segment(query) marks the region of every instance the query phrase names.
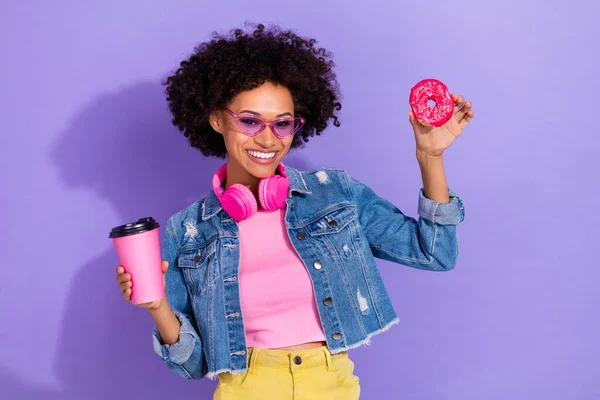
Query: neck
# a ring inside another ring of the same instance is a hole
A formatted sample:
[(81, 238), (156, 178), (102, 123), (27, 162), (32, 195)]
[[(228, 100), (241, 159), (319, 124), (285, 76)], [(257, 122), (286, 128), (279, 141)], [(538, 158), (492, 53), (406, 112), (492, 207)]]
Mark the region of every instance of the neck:
[(225, 190), (235, 184), (240, 184), (250, 189), (256, 197), (258, 193), (258, 186), (260, 179), (249, 174), (242, 168), (236, 163), (230, 159), (227, 164), (227, 176), (225, 184)]

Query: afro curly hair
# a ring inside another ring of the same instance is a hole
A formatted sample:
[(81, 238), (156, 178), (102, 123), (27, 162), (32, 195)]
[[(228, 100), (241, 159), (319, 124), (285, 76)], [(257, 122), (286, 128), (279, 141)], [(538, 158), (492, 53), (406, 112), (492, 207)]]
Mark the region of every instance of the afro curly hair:
[(341, 110), (340, 96), (331, 53), (315, 46), (316, 40), (302, 37), (289, 30), (282, 30), (278, 25), (267, 28), (262, 24), (247, 24), (248, 30), (234, 29), (224, 34), (213, 32), (211, 40), (196, 46), (191, 56), (180, 63), (179, 68), (162, 83), (166, 86), (167, 101), (173, 117), (172, 122), (189, 140), (191, 146), (198, 149), (206, 156), (225, 158), (226, 152), (223, 136), (214, 130), (209, 123), (209, 114), (228, 105), (238, 93), (256, 88), (266, 82), (282, 85), (290, 90), (296, 112), (307, 120), (305, 125), (295, 134), (291, 148), (302, 146), (311, 137), (322, 134), (331, 118), (336, 128), (340, 125), (336, 111)]

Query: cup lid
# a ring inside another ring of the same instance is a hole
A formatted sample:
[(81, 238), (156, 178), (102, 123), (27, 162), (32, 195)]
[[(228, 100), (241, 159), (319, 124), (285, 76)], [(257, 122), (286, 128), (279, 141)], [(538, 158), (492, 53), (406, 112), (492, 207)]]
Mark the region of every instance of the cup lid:
[(159, 227), (159, 224), (151, 217), (147, 217), (145, 218), (141, 218), (137, 221), (119, 226), (113, 228), (109, 234), (109, 238), (118, 238), (137, 234), (145, 232), (150, 231)]

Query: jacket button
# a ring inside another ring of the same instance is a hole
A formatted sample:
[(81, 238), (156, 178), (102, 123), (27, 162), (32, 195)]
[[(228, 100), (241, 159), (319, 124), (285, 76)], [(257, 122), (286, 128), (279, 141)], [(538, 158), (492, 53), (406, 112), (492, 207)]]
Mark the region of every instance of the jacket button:
[(304, 240), (306, 237), (306, 235), (304, 233), (300, 232), (297, 234), (297, 238), (300, 240)]
[(193, 260), (195, 262), (193, 263), (198, 263), (200, 261), (201, 257), (198, 255), (196, 255)]
[(334, 334), (333, 332), (332, 338), (337, 341), (338, 339), (339, 341), (342, 337), (342, 334), (339, 332), (335, 332)]
[(303, 364), (302, 363), (302, 358), (300, 356), (296, 356), (294, 359), (294, 363), (297, 365)]
[(318, 270), (320, 270), (323, 266), (322, 262), (320, 261), (316, 261), (313, 263), (313, 267)]
[(323, 303), (325, 306), (329, 306), (332, 305), (333, 301), (331, 297), (327, 297), (329, 298), (324, 299)]

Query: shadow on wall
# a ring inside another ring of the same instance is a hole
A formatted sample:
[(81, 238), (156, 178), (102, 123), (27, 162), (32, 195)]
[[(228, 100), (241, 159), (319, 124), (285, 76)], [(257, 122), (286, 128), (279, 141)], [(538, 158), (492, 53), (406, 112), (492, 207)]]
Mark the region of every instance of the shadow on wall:
[[(92, 102), (77, 115), (52, 149), (50, 157), (59, 170), (61, 180), (70, 187), (84, 188), (109, 201), (120, 221), (127, 222), (143, 216), (152, 216), (161, 222), (161, 235), (168, 216), (206, 195), (213, 173), (224, 160), (206, 158), (188, 145), (186, 139), (174, 128), (164, 98), (164, 89), (158, 81), (133, 85), (117, 92), (101, 96)], [(152, 349), (151, 336), (152, 321), (145, 311), (123, 301), (116, 285), (114, 271), (118, 261), (113, 251), (107, 251), (79, 268), (68, 294), (61, 325), (55, 358), (55, 374), (63, 387), (57, 392), (32, 389), (0, 370), (0, 385), (7, 398), (31, 399), (94, 400), (115, 399), (159, 399), (182, 398), (211, 399), (216, 382), (205, 379), (198, 381), (187, 381), (169, 371)], [(111, 226), (96, 226), (103, 240), (109, 241), (107, 236)], [(296, 168), (307, 169), (293, 156), (286, 161)]]

